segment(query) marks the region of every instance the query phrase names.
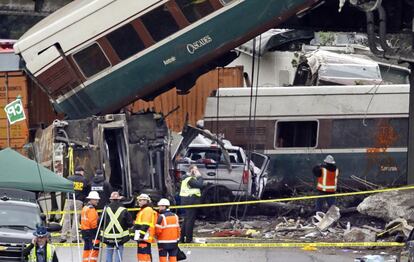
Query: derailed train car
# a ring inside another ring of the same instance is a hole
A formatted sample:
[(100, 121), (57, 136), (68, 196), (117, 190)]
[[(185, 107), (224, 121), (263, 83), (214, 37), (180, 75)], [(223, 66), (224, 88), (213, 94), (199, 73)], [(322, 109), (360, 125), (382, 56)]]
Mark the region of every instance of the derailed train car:
[(185, 93), (192, 87), (199, 76), (219, 66), (225, 66), (238, 56), (232, 49), (261, 33), (293, 16), (302, 14), (316, 4), (320, 0), (269, 0), (265, 1), (247, 0), (142, 0), (138, 1), (122, 0), (104, 0), (98, 1), (76, 0), (44, 19), (24, 34), (14, 46), (15, 50), (24, 60), (28, 71), (49, 96), (56, 110), (65, 113), (70, 119), (77, 119), (94, 115), (117, 112), (120, 108), (140, 98), (150, 100), (161, 93), (175, 87), (181, 92)]
[(35, 144), (38, 160), (43, 164), (52, 167), (55, 172), (66, 177), (72, 172), (74, 167), (80, 165), (84, 167), (88, 178), (92, 177), (96, 169), (104, 169), (106, 180), (110, 182), (114, 189), (120, 192), (127, 198), (126, 202), (134, 200), (133, 196), (139, 193), (147, 193), (156, 199), (165, 196), (170, 198), (174, 196), (174, 184), (169, 175), (170, 168), (169, 132), (163, 117), (157, 113), (147, 112), (132, 115), (122, 114), (113, 114), (76, 120), (61, 121), (57, 120), (48, 128), (37, 131)]

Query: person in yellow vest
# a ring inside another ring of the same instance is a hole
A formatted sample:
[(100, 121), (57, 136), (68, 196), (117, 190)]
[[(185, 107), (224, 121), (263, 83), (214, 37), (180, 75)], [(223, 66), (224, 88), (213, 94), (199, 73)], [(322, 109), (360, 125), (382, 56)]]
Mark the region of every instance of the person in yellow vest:
[[(339, 169), (337, 168), (335, 160), (333, 156), (327, 155), (325, 159), (323, 164), (315, 166), (313, 169), (313, 173), (317, 178), (317, 183), (316, 188), (320, 195), (333, 194), (337, 191), (337, 185), (339, 173)], [(327, 197), (323, 198), (318, 198), (316, 201), (316, 211), (323, 211), (325, 202), (327, 203), (329, 209), (333, 204), (334, 206), (336, 201), (335, 197)]]
[(32, 234), (36, 237), (32, 239), (32, 243), (27, 246), (23, 251), (23, 255), (27, 261), (32, 262), (58, 262), (58, 258), (55, 251), (55, 247), (48, 242), (48, 233), (46, 228), (42, 226), (36, 228), (36, 231)]
[[(180, 191), (181, 205), (193, 205), (201, 203), (201, 190), (203, 186), (203, 178), (196, 165), (191, 165), (189, 168), (189, 174), (184, 175), (182, 179)], [(197, 213), (197, 208), (185, 208), (184, 221), (182, 226), (181, 233), (180, 242), (185, 243), (191, 243), (193, 240), (193, 230)]]
[(151, 243), (154, 243), (155, 229), (155, 224), (157, 220), (157, 212), (150, 206), (151, 200), (148, 194), (140, 194), (137, 198), (138, 203), (140, 210), (137, 214), (134, 227), (135, 231), (135, 235), (133, 239), (137, 241), (137, 260), (140, 262), (152, 262), (151, 247)]
[(133, 225), (133, 220), (131, 215), (120, 201), (124, 198), (116, 191), (111, 193), (109, 200), (112, 202), (106, 207), (105, 212), (101, 218), (103, 223), (102, 225), (103, 231), (101, 232), (102, 240), (107, 246), (106, 249), (106, 262), (113, 262), (113, 256), (115, 256), (114, 261), (118, 262), (122, 261), (124, 246), (125, 243), (129, 241), (130, 237), (129, 234), (129, 230)]
[(170, 200), (163, 198), (158, 202), (159, 211), (160, 215), (159, 214), (155, 229), (157, 239), (159, 254), (159, 262), (177, 262), (178, 246), (178, 242), (180, 238), (180, 232), (179, 219), (177, 215), (170, 211)]
[(95, 240), (98, 228), (98, 223), (99, 219), (97, 211), (95, 208), (97, 205), (100, 198), (98, 192), (92, 190), (86, 198), (90, 201), (83, 207), (81, 214), (81, 227), (82, 237), (84, 241), (83, 262), (90, 261), (97, 261), (99, 254), (99, 241), (97, 238), (95, 242)]

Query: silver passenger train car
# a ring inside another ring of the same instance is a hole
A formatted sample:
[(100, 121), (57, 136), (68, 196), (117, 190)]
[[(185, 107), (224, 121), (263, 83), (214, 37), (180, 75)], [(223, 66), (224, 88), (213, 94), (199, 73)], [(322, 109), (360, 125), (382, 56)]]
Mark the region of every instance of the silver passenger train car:
[[(319, 86), (258, 88), (257, 93), (257, 100), (256, 114), (253, 116), (255, 99), (250, 103), (251, 88), (221, 88), (215, 95), (208, 98), (206, 107), (205, 126), (214, 132), (221, 133), (235, 145), (255, 149), (270, 156), (268, 188), (276, 190), (287, 189), (308, 190), (313, 188), (314, 180), (311, 167), (321, 162), (327, 154), (333, 155), (341, 172), (339, 186), (343, 189), (369, 188), (369, 183), (392, 186), (406, 184), (407, 180), (408, 105), (409, 97), (409, 85), (371, 85), (369, 86)], [(249, 124), (249, 118), (252, 103), (251, 119), (256, 119)]]

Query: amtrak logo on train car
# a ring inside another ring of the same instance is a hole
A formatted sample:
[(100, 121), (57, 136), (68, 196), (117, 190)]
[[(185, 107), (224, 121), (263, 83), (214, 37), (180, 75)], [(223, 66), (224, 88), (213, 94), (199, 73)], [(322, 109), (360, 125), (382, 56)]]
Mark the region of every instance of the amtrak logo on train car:
[(190, 44), (187, 44), (187, 50), (190, 54), (194, 54), (196, 50), (197, 50), (206, 45), (212, 42), (212, 38), (208, 35), (207, 35), (202, 38)]

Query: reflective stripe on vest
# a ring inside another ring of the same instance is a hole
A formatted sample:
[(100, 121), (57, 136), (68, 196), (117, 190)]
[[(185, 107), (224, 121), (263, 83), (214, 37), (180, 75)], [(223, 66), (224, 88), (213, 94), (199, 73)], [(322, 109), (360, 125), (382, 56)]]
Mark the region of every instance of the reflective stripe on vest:
[(181, 186), (180, 194), (178, 194), (182, 197), (186, 197), (194, 195), (200, 197), (201, 197), (201, 190), (198, 188), (190, 188), (188, 184), (189, 182), (193, 177), (189, 176), (191, 177), (188, 177), (182, 181)]
[[(135, 222), (136, 225), (145, 225), (149, 226), (148, 232), (149, 230), (149, 239), (144, 241), (151, 242), (152, 242), (154, 238), (155, 232), (155, 227), (157, 216), (157, 212), (155, 211), (150, 207), (145, 207), (144, 209), (140, 210), (138, 214)], [(151, 221), (144, 221), (143, 222), (142, 217), (145, 212), (151, 212)], [(140, 229), (140, 233), (144, 234), (148, 233), (141, 230)]]
[[(109, 215), (110, 222), (105, 229), (103, 235), (104, 238), (111, 239), (120, 239), (124, 237), (129, 235), (129, 230), (124, 230), (121, 225), (119, 221), (120, 214), (127, 209), (123, 207), (119, 207), (115, 214), (113, 213), (112, 209), (108, 207), (105, 212)], [(115, 233), (115, 232), (119, 232), (120, 233)]]
[(324, 192), (336, 192), (337, 186), (337, 180), (339, 173), (339, 169), (337, 168), (335, 172), (331, 171), (329, 171), (325, 168), (321, 168), (322, 174), (318, 179), (317, 189)]
[(179, 232), (179, 219), (177, 215), (175, 214), (169, 216), (165, 216), (165, 214), (161, 214), (162, 220), (160, 226), (158, 223), (156, 226), (160, 233), (158, 233), (158, 243), (177, 243), (180, 237)]
[[(53, 255), (55, 251), (55, 247), (52, 245), (48, 243), (46, 245), (46, 262), (52, 262), (53, 258)], [(31, 251), (29, 255), (28, 260), (30, 262), (37, 262), (37, 251), (36, 253), (37, 247), (35, 246)]]

